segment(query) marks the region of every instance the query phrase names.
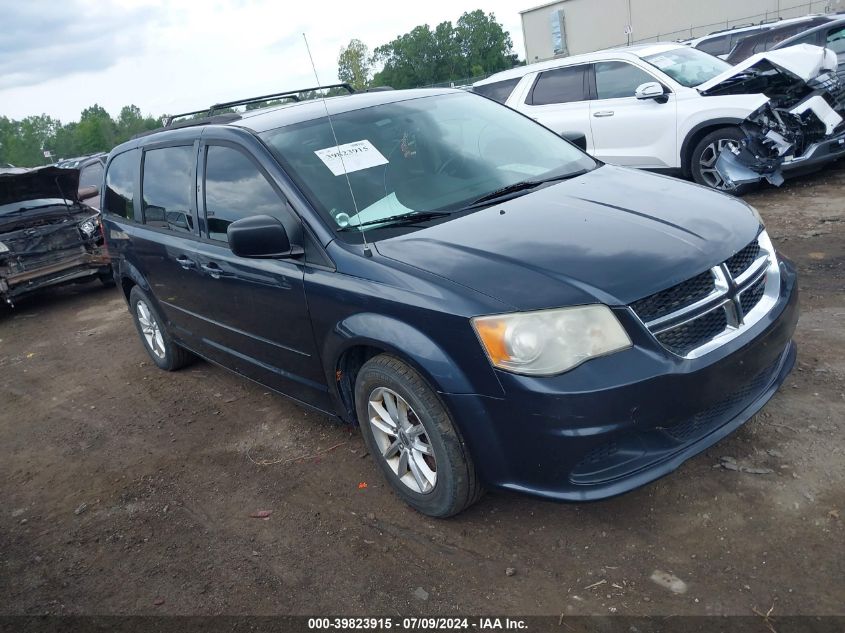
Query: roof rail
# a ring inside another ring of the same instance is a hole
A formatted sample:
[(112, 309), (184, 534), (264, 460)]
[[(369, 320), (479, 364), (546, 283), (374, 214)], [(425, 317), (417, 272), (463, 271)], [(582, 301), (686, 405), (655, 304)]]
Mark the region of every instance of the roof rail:
[(165, 128), (172, 126), (175, 119), (202, 114), (207, 115), (203, 118), (210, 118), (215, 116), (216, 111), (241, 105), (245, 105), (253, 103), (258, 103), (272, 99), (289, 99), (293, 101), (300, 101), (299, 96), (301, 93), (325, 89), (342, 88), (346, 90), (351, 94), (355, 92), (350, 84), (345, 82), (334, 84), (304, 88), (242, 99), (214, 104), (210, 108), (177, 114), (168, 116), (165, 120), (164, 125)]

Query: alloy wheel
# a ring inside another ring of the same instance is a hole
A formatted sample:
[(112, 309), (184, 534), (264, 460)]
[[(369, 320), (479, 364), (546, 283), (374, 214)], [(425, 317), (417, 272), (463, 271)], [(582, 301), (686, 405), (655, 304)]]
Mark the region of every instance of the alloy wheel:
[(725, 148), (737, 149), (739, 145), (738, 141), (731, 139), (718, 139), (707, 145), (701, 153), (699, 160), (699, 171), (702, 179), (707, 186), (722, 191), (729, 191), (735, 188), (725, 181), (716, 169), (716, 163), (721, 152)]
[(383, 458), (404, 485), (414, 492), (422, 494), (430, 493), (434, 489), (437, 479), (437, 466), (433, 448), (420, 419), (405, 399), (394, 391), (384, 387), (380, 387), (373, 390), (368, 399), (368, 417), (375, 442)]
[(145, 301), (139, 300), (136, 305), (136, 310), (137, 316), (145, 342), (152, 353), (160, 359), (165, 359), (165, 347), (161, 329), (150, 308)]

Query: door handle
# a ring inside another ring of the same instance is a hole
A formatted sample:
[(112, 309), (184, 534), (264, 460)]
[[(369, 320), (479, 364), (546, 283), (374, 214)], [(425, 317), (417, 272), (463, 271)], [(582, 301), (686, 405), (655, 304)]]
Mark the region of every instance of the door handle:
[(196, 267), (196, 263), (192, 260), (183, 255), (177, 257), (177, 261), (183, 269), (188, 270)]
[(218, 279), (223, 275), (223, 271), (218, 264), (213, 262), (201, 265), (201, 269), (214, 279)]
[(614, 115), (614, 111), (598, 111), (593, 114), (594, 117), (599, 117), (597, 118), (605, 117), (609, 117)]

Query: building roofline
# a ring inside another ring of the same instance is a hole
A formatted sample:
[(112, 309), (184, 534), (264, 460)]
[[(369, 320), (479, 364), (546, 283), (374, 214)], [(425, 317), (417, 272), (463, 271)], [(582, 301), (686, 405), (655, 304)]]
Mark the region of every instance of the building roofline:
[(554, 0), (549, 2), (524, 10), (518, 12), (520, 15), (534, 11), (552, 6), (556, 4), (560, 4), (568, 0)]

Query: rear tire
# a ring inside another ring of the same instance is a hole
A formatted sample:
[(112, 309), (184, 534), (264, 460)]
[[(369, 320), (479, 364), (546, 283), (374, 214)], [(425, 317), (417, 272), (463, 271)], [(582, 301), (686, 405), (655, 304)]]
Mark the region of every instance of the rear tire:
[(728, 126), (714, 130), (703, 137), (696, 145), (690, 155), (690, 162), (688, 167), (693, 180), (697, 183), (722, 192), (740, 196), (750, 191), (756, 186), (753, 184), (747, 184), (736, 186), (730, 186), (722, 178), (715, 169), (716, 161), (721, 150), (727, 145), (738, 145), (745, 135), (738, 127)]
[(195, 356), (173, 342), (164, 325), (165, 322), (149, 296), (137, 285), (132, 288), (129, 298), (130, 310), (143, 345), (149, 356), (159, 368), (168, 371), (173, 371), (181, 368), (193, 362)]
[(356, 414), (369, 452), (396, 493), (413, 508), (428, 516), (442, 518), (457, 514), (477, 501), (484, 493), (469, 452), (439, 397), (416, 371), (394, 356), (382, 354), (369, 360), (359, 371), (355, 385)]

